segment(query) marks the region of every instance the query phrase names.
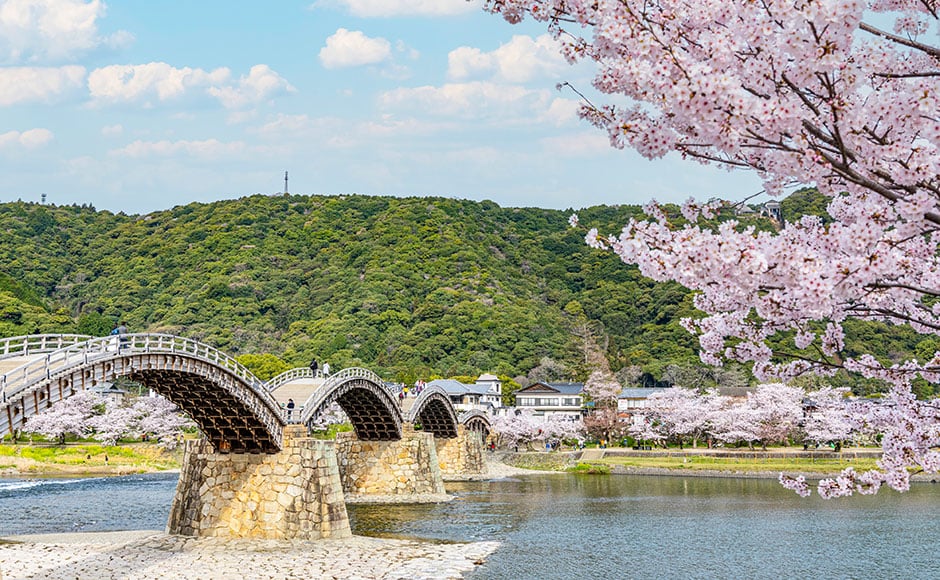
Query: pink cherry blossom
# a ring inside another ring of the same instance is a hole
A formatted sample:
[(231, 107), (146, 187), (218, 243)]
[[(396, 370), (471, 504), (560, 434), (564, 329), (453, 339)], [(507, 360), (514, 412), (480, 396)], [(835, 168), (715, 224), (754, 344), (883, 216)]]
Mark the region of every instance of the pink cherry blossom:
[[(684, 0), (485, 0), (486, 8), (515, 24), (528, 16), (547, 25), (569, 60), (595, 62), (594, 90), (613, 97), (610, 104), (584, 101), (581, 116), (607, 134), (613, 147), (630, 147), (652, 159), (675, 151), (689, 160), (757, 173), (769, 195), (779, 195), (797, 186), (811, 185), (830, 198), (828, 225), (813, 216), (782, 223), (778, 232), (760, 232), (727, 218), (713, 229), (696, 220), (711, 215), (693, 201), (682, 206), (687, 223), (673, 224), (656, 204), (646, 206), (647, 220), (631, 220), (618, 235), (604, 236), (592, 229), (585, 239), (590, 246), (608, 248), (655, 281), (673, 280), (695, 291), (694, 304), (705, 315), (682, 323), (699, 337), (701, 359), (710, 365), (732, 360), (751, 364), (755, 375), (766, 381), (783, 381), (808, 372), (830, 374), (841, 368), (894, 385), (885, 405), (855, 419), (879, 425), (884, 433), (880, 471), (866, 474), (847, 472), (818, 486), (825, 497), (874, 492), (882, 482), (899, 491), (909, 487), (909, 468), (934, 474), (940, 466), (940, 417), (932, 405), (914, 400), (909, 385), (917, 376), (935, 382), (940, 378), (940, 355), (888, 365), (867, 354), (848, 356), (844, 351), (844, 321), (858, 319), (909, 326), (921, 334), (940, 334), (940, 264), (937, 244), (940, 239), (940, 16), (935, 2), (916, 0), (857, 0), (688, 2)], [(748, 408), (742, 408), (726, 434), (748, 437)], [(782, 333), (793, 333), (792, 347), (772, 351), (767, 341)], [(786, 480), (801, 491), (802, 483)]]

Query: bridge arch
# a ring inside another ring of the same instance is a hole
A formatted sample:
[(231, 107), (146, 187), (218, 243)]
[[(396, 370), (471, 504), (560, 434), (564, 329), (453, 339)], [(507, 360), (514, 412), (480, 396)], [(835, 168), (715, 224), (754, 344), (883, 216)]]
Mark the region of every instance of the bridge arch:
[(425, 386), (414, 402), (405, 420), (410, 423), (421, 423), (422, 430), (433, 433), (437, 438), (454, 438), (458, 436), (457, 429), (458, 422), (455, 409), (446, 391), (438, 385)]
[(486, 442), (492, 430), (492, 423), (489, 416), (485, 413), (477, 409), (474, 409), (461, 414), (458, 419), (459, 423), (463, 425), (469, 430), (481, 433), (481, 441)]
[(284, 422), (280, 409), (261, 381), (231, 357), (207, 345), (185, 338), (159, 334), (129, 334), (88, 340), (50, 352), (0, 376), (0, 432), (11, 433), (20, 428), (29, 417), (78, 392), (119, 377), (126, 377), (142, 384), (169, 399), (192, 417), (217, 452), (252, 452), (273, 453), (281, 448)]
[(380, 441), (399, 440), (402, 436), (402, 415), (395, 398), (379, 377), (369, 370), (355, 367), (342, 370), (332, 375), (305, 401), (299, 420), (309, 428), (318, 415), (323, 412), (334, 402), (340, 406), (351, 422), (358, 438), (367, 441)]

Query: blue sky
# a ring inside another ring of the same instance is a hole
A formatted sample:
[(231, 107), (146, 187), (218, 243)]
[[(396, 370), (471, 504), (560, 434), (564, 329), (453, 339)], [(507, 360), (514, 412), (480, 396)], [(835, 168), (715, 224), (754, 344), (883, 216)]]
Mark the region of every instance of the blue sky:
[(575, 209), (591, 205), (683, 200), (689, 197), (741, 199), (762, 189), (755, 176), (706, 167), (671, 156), (653, 163), (630, 151), (611, 150), (604, 134), (577, 118), (575, 94), (554, 89), (564, 81), (590, 92), (591, 66), (568, 66), (536, 22), (513, 26), (483, 11), (478, 1), (440, 0), (175, 1), (0, 0), (0, 201), (39, 201), (42, 192), (55, 204), (90, 203), (99, 208), (138, 214), (188, 203), (283, 191), (283, 171), (289, 171), (292, 194), (431, 195), (493, 201), (501, 205)]

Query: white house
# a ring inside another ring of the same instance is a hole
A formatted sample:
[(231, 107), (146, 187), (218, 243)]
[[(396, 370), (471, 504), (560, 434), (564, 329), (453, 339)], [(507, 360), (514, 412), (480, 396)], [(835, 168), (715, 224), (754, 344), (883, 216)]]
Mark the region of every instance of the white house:
[(665, 388), (624, 388), (618, 396), (618, 412), (629, 414), (648, 407), (648, 402), (647, 398), (654, 393), (665, 391)]
[(429, 382), (428, 386), (436, 385), (444, 389), (447, 393), (456, 410), (460, 412), (476, 409), (491, 412), (501, 407), (501, 382), (495, 375), (485, 374), (479, 377), (473, 385), (468, 385), (453, 379), (436, 379)]
[(583, 383), (550, 383), (538, 382), (523, 389), (516, 391), (516, 409), (531, 409), (536, 417), (547, 417), (559, 415), (565, 416), (574, 420), (583, 416)]

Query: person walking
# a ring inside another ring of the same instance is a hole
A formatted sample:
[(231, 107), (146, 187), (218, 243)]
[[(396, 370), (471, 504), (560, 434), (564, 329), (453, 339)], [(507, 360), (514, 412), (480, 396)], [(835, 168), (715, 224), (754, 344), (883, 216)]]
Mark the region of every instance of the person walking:
[(314, 357), (311, 362), (309, 366), (313, 373), (313, 377), (317, 377), (318, 367), (318, 363), (316, 359)]
[(328, 377), (330, 373), (330, 366), (328, 362), (324, 362), (323, 365), (322, 369), (323, 375), (324, 377)]
[(295, 407), (295, 404), (292, 398), (289, 398), (287, 403), (286, 406), (287, 412), (287, 416), (288, 420), (290, 420), (292, 415), (292, 413)]

